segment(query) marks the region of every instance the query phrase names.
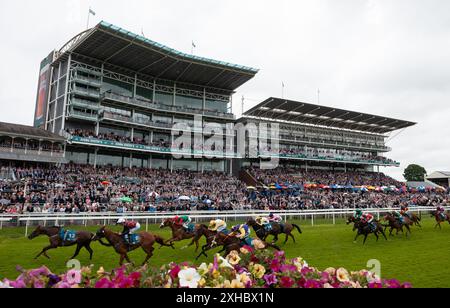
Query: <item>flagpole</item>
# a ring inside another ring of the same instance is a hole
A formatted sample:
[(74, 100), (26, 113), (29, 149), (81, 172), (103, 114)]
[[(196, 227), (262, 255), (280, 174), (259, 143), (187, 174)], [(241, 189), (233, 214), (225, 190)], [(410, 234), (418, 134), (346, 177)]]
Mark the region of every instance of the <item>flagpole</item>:
[(90, 18), (91, 12), (91, 8), (89, 7), (88, 13), (87, 24), (87, 28), (85, 29), (89, 29)]

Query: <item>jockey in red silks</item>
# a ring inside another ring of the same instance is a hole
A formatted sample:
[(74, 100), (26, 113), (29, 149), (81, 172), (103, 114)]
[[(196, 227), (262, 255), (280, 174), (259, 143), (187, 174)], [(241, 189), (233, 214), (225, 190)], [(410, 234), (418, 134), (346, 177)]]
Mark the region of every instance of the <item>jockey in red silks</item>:
[(139, 229), (140, 231), (141, 226), (138, 222), (134, 221), (129, 221), (123, 218), (121, 218), (117, 221), (117, 225), (122, 225), (124, 228), (121, 235), (126, 239), (129, 240), (129, 235), (135, 234)]

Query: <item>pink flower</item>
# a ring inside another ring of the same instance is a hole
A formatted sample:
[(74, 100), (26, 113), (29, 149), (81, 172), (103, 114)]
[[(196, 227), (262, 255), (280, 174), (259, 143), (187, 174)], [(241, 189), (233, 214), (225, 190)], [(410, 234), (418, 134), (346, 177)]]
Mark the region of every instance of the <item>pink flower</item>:
[(273, 274), (269, 274), (271, 275), (264, 275), (264, 277), (263, 278), (266, 283), (267, 286), (270, 286), (276, 284), (278, 281), (275, 275)]
[(295, 281), (292, 278), (288, 277), (282, 277), (280, 280), (281, 287), (284, 288), (290, 288), (294, 285)]
[(400, 282), (394, 279), (390, 280), (387, 280), (386, 283), (387, 286), (392, 289), (397, 289), (401, 288), (401, 286)]
[(27, 287), (24, 281), (24, 280), (19, 278), (18, 280), (14, 281), (9, 281), (9, 285), (13, 288), (20, 289), (25, 288)]
[(297, 272), (297, 267), (293, 265), (287, 264), (283, 264), (285, 265), (282, 265), (280, 269), (282, 273), (283, 272)]
[(39, 280), (36, 279), (33, 283), (33, 287), (36, 289), (44, 289), (45, 287), (45, 285), (43, 281)]
[(383, 287), (383, 285), (381, 283), (377, 282), (372, 282), (368, 284), (368, 288), (371, 289), (382, 289)]
[(29, 271), (29, 275), (34, 278), (39, 278), (41, 276), (47, 276), (51, 274), (50, 270), (47, 267), (43, 266), (37, 269)]
[(173, 281), (174, 280), (178, 278), (178, 275), (181, 270), (180, 266), (176, 265), (170, 270), (169, 274)]
[(106, 278), (102, 278), (95, 284), (95, 288), (100, 289), (107, 289), (114, 288), (114, 284), (108, 279)]
[(270, 269), (274, 272), (280, 272), (281, 270), (281, 266), (278, 260), (279, 259), (275, 259), (271, 261)]
[(304, 288), (313, 289), (322, 288), (322, 287), (321, 283), (315, 280), (307, 280), (304, 285)]

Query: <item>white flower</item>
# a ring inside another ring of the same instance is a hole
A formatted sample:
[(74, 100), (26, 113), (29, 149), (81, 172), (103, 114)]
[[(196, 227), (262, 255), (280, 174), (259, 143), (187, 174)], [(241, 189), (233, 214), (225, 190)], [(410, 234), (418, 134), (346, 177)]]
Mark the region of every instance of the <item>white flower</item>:
[(200, 280), (201, 280), (201, 276), (200, 275), (195, 269), (191, 268), (183, 270), (181, 270), (178, 275), (178, 277), (180, 280), (180, 287), (185, 288), (197, 288)]
[(224, 258), (219, 255), (217, 255), (217, 258), (219, 265), (220, 268), (233, 268), (231, 269), (235, 268)]
[(8, 281), (4, 282), (0, 281), (0, 289), (12, 288), (9, 284), (9, 282)]

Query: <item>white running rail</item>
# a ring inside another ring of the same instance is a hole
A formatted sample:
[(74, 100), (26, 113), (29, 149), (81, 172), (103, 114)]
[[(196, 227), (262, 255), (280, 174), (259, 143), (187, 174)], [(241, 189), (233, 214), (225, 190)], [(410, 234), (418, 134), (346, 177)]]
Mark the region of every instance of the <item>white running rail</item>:
[[(355, 209), (327, 209), (329, 210), (279, 211), (244, 210), (223, 212), (215, 211), (170, 212), (162, 213), (136, 213), (130, 212), (121, 214), (113, 213), (91, 213), (77, 214), (45, 213), (14, 215), (0, 215), (0, 223), (2, 227), (4, 222), (8, 222), (13, 219), (19, 222), (25, 222), (25, 236), (28, 236), (28, 230), (31, 223), (42, 223), (45, 225), (49, 222), (54, 222), (55, 226), (61, 223), (75, 224), (87, 226), (88, 221), (95, 222), (99, 225), (104, 225), (113, 224), (120, 218), (124, 218), (138, 220), (145, 223), (147, 232), (150, 224), (160, 224), (164, 219), (171, 218), (177, 215), (188, 215), (192, 218), (194, 222), (216, 219), (222, 219), (226, 221), (232, 221), (245, 220), (252, 217), (263, 215), (267, 215), (271, 212), (279, 215), (285, 220), (292, 220), (299, 219), (310, 220), (313, 227), (317, 218), (324, 218), (330, 220), (335, 224), (337, 219), (344, 218), (354, 213)], [(364, 212), (370, 212), (380, 219), (382, 215), (395, 210), (398, 212), (399, 208), (378, 208), (376, 209), (363, 209)], [(435, 209), (431, 207), (411, 207), (409, 212), (416, 213), (429, 213)], [(450, 211), (450, 206), (445, 209)]]

